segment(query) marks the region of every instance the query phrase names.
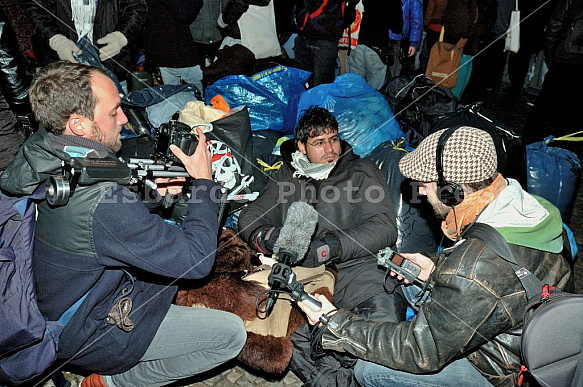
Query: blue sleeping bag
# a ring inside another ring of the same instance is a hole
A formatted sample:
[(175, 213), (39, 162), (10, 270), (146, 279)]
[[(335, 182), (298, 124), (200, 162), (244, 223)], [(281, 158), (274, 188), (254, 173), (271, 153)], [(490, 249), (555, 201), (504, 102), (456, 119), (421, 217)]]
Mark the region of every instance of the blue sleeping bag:
[(546, 199), (557, 207), (560, 211), (563, 221), (567, 223), (570, 218), (581, 173), (581, 164), (579, 158), (572, 152), (562, 148), (547, 146), (554, 140), (554, 136), (548, 136), (544, 141), (531, 144), (526, 146), (527, 166), (527, 192), (540, 196)]

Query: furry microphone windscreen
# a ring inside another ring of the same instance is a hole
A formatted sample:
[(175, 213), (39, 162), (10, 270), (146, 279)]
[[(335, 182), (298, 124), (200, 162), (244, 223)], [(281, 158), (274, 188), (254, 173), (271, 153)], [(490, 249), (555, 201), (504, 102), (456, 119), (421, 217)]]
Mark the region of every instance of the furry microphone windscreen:
[(274, 247), (274, 253), (278, 253), (280, 249), (297, 254), (297, 259), (289, 264), (293, 264), (302, 260), (307, 252), (311, 241), (311, 238), (316, 228), (318, 221), (318, 212), (310, 204), (303, 202), (293, 202), (287, 212), (287, 216)]

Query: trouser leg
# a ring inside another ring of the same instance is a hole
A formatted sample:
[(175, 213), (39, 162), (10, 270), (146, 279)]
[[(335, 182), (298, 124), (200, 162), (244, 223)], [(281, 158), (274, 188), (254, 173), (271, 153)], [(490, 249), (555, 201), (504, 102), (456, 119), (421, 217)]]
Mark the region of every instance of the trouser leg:
[(450, 363), (441, 370), (437, 372), (428, 374), (414, 374), (391, 369), (377, 364), (359, 360), (355, 367), (355, 376), (357, 380), (362, 386), (367, 387), (441, 387), (445, 386), (452, 387), (465, 387), (469, 385), (473, 387), (491, 387), (491, 385), (484, 376), (477, 371), (465, 357)]
[(166, 316), (162, 322), (152, 342), (140, 362), (129, 370), (121, 374), (105, 377), (104, 381), (111, 387), (128, 387), (163, 386), (180, 379), (192, 376), (209, 370), (237, 356), (246, 340), (246, 333), (242, 320), (233, 314), (211, 309), (184, 307), (172, 305)]

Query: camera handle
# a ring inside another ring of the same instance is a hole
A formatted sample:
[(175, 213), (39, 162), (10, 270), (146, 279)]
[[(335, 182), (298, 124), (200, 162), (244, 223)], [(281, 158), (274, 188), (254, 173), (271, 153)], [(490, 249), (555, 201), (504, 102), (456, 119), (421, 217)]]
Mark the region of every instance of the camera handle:
[[(296, 302), (301, 301), (308, 305), (312, 310), (317, 311), (322, 307), (321, 303), (312, 295), (308, 293), (304, 290), (304, 285), (296, 281), (296, 276), (291, 267), (285, 263), (279, 262), (273, 265), (271, 272), (268, 277), (268, 282), (271, 286), (272, 290), (276, 291), (280, 290), (289, 294), (292, 299)], [(277, 293), (275, 293), (273, 301), (266, 308), (266, 312), (270, 312), (277, 298)]]

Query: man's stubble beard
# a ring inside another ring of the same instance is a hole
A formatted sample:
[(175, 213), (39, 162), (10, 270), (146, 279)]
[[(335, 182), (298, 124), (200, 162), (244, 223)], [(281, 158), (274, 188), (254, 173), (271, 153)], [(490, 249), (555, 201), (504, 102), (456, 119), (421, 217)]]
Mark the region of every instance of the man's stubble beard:
[(115, 154), (120, 150), (122, 146), (121, 139), (118, 138), (116, 133), (115, 139), (111, 140), (112, 139), (107, 139), (100, 127), (94, 123), (92, 123), (92, 136), (94, 140), (106, 146), (111, 149)]
[(451, 207), (444, 205), (441, 201), (437, 200), (437, 201), (428, 200), (432, 207), (434, 212), (435, 216), (440, 219), (445, 219), (449, 213), (451, 209)]

